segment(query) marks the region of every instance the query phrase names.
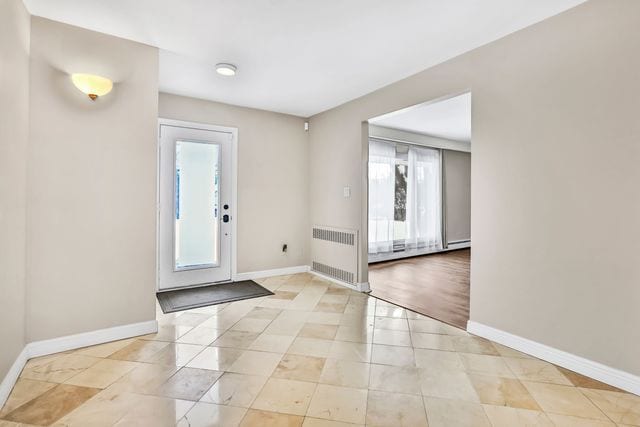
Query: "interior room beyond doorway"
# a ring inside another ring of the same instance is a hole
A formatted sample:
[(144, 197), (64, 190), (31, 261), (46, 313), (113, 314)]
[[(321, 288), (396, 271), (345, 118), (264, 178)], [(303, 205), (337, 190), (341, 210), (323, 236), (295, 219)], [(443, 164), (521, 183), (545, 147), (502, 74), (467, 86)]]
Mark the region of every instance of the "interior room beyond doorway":
[(471, 93), (466, 93), (442, 100), (425, 103), (387, 114), (369, 120), (368, 209), (368, 241), (369, 281), (373, 295), (465, 329), (469, 315), (469, 282), (471, 235), (470, 215), (471, 161)]

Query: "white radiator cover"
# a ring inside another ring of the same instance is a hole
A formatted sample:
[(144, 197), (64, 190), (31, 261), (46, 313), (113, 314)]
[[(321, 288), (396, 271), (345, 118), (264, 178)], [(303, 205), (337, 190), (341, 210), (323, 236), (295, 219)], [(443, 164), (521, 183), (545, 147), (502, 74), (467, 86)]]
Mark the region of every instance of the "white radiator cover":
[(369, 291), (368, 287), (358, 283), (358, 269), (359, 245), (358, 230), (340, 228), (316, 225), (312, 229), (312, 243), (311, 247), (312, 253), (311, 271), (331, 279), (356, 290), (363, 291)]

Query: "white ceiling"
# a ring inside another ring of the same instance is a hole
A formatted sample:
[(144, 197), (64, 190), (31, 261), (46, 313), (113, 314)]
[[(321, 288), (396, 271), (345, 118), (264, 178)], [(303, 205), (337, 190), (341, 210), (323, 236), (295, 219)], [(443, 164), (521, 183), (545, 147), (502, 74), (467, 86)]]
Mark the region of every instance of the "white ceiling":
[(469, 93), (432, 103), (425, 103), (387, 114), (369, 120), (369, 123), (384, 127), (398, 129), (443, 138), (460, 141), (471, 142), (471, 94)]
[[(581, 3), (585, 0), (294, 0), (23, 0), (32, 14), (160, 47), (160, 91), (305, 116), (326, 110), (549, 17)], [(214, 67), (217, 62), (231, 62), (238, 66), (240, 72), (233, 78), (224, 78), (215, 74)]]

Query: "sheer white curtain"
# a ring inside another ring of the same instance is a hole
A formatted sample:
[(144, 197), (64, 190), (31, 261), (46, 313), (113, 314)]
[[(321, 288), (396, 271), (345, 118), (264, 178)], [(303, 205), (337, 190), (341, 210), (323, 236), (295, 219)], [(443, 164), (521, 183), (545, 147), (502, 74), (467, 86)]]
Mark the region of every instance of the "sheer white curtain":
[(369, 146), (369, 201), (368, 250), (369, 254), (392, 252), (393, 248), (394, 220), (395, 188), (395, 163), (396, 151), (394, 145), (370, 139)]
[(406, 218), (406, 234), (405, 249), (438, 249), (442, 247), (441, 214), (441, 191), (440, 150), (410, 146), (408, 153), (408, 160)]

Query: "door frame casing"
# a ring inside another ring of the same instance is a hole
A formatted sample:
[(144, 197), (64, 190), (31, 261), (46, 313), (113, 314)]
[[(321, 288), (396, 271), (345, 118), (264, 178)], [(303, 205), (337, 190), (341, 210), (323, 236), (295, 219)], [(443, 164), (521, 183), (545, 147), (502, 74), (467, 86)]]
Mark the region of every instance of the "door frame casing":
[[(238, 128), (234, 127), (214, 125), (203, 123), (164, 118), (158, 118), (158, 135), (156, 143), (156, 256), (156, 264), (155, 268), (156, 278), (156, 292), (160, 292), (160, 190), (160, 163), (161, 141), (161, 128), (163, 125), (190, 129), (223, 132), (232, 134), (231, 149), (231, 239), (231, 280), (235, 281), (237, 277), (237, 238), (238, 222), (237, 199), (238, 181), (237, 177), (238, 165)], [(204, 286), (208, 286), (209, 284), (193, 285), (193, 287)]]

